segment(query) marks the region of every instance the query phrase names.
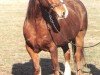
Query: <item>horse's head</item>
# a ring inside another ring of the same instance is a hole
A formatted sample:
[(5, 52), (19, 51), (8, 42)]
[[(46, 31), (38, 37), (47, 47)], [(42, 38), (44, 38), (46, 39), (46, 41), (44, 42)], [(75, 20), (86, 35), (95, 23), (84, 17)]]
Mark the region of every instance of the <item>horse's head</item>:
[(58, 17), (61, 18), (66, 18), (68, 14), (68, 11), (66, 6), (64, 2), (64, 0), (39, 0), (39, 1), (43, 6), (48, 7), (51, 11), (55, 12)]

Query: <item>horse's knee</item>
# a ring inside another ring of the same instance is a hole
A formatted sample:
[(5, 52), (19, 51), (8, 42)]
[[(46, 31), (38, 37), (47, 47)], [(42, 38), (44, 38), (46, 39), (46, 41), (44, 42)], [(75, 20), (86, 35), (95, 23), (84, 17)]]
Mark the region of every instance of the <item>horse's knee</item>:
[(56, 45), (52, 46), (49, 48), (50, 52), (51, 53), (55, 53), (57, 51), (57, 47), (55, 46)]

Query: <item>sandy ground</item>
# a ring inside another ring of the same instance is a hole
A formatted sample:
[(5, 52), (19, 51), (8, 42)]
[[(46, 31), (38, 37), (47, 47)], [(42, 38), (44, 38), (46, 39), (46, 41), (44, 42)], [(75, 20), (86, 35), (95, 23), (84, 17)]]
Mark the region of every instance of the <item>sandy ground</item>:
[[(22, 29), (23, 29), (23, 23), (24, 21), (27, 8), (28, 0), (0, 0), (0, 75), (32, 75), (32, 69), (33, 71), (32, 63), (28, 54), (26, 51), (25, 47), (25, 43), (24, 41)], [(93, 45), (94, 44), (100, 41), (100, 7), (100, 1), (98, 0), (84, 0), (83, 2), (87, 8), (89, 21), (89, 25), (86, 37), (85, 38), (85, 46)], [(90, 70), (90, 75), (100, 75), (100, 58), (99, 60), (100, 54), (100, 45), (97, 46), (92, 48), (85, 49), (85, 53), (86, 61), (88, 65), (87, 66)], [(50, 57), (49, 53), (45, 52), (42, 52), (38, 55), (40, 55), (41, 60), (40, 64), (42, 65), (42, 71), (43, 71), (42, 75), (48, 75), (52, 74), (51, 66)], [(61, 68), (62, 71), (64, 71), (64, 59), (63, 54), (61, 49), (59, 47), (59, 61)], [(86, 73), (86, 75), (89, 75), (89, 73)]]

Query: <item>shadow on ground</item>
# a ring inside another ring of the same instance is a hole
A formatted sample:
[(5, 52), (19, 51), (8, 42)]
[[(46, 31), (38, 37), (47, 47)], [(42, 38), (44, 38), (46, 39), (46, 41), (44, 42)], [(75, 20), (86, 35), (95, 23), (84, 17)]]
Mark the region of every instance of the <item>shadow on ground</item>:
[[(12, 68), (12, 74), (15, 75), (33, 75), (33, 70), (34, 72), (32, 61), (30, 59), (30, 61), (23, 64), (21, 63), (14, 64)], [(51, 64), (51, 60), (50, 59), (46, 59), (42, 58), (40, 62), (42, 70), (42, 75), (49, 75), (53, 73)], [(61, 71), (63, 72), (64, 71), (64, 67), (63, 63), (59, 63), (60, 65)]]
[[(23, 64), (21, 63), (14, 64), (12, 68), (12, 74), (15, 75), (33, 75), (33, 71), (34, 71), (32, 62), (30, 59), (30, 61)], [(51, 75), (53, 73), (51, 64), (51, 60), (50, 59), (46, 59), (42, 58), (40, 62), (42, 70), (42, 75)], [(96, 66), (92, 64), (87, 64), (87, 68), (91, 69), (90, 70), (90, 74), (95, 75), (100, 75), (100, 69), (96, 68)], [(60, 64), (60, 68), (63, 73), (64, 71), (64, 67), (63, 63), (58, 63)], [(72, 75), (75, 75), (73, 72)]]
[(100, 75), (100, 69), (96, 68), (96, 66), (92, 64), (87, 64), (87, 66), (90, 70), (90, 73), (93, 75)]

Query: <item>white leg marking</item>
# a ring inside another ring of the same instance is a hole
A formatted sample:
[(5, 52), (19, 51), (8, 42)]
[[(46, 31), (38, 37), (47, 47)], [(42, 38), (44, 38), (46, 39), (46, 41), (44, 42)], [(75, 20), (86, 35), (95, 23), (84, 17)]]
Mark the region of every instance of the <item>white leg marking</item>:
[(68, 62), (65, 62), (65, 68), (64, 75), (71, 75), (71, 70), (70, 66)]
[(43, 75), (41, 74), (42, 72), (41, 73), (41, 68), (40, 66), (40, 71), (39, 75)]

